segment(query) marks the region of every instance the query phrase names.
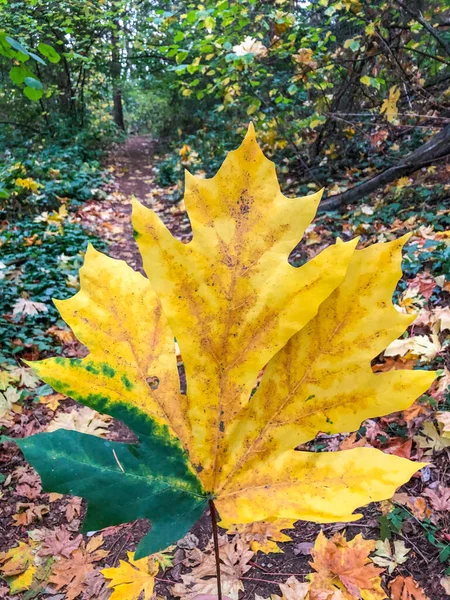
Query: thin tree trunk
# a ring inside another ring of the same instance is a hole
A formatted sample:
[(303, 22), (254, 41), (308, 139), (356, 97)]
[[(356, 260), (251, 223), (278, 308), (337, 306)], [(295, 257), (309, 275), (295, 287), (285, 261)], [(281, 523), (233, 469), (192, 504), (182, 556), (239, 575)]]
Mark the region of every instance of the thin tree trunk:
[(380, 173), (372, 178), (355, 186), (341, 194), (335, 195), (324, 199), (319, 206), (319, 210), (326, 210), (335, 209), (344, 204), (357, 202), (376, 190), (380, 187), (390, 183), (400, 177), (411, 174), (419, 169), (432, 163), (450, 154), (450, 125), (448, 125), (437, 134), (397, 164)]
[[(113, 120), (120, 129), (125, 130), (124, 115), (123, 110), (122, 93), (120, 83), (121, 72), (120, 49), (118, 43), (118, 38), (115, 30), (111, 33), (112, 53), (110, 71), (113, 84)], [(117, 18), (115, 22), (117, 28), (121, 27)]]

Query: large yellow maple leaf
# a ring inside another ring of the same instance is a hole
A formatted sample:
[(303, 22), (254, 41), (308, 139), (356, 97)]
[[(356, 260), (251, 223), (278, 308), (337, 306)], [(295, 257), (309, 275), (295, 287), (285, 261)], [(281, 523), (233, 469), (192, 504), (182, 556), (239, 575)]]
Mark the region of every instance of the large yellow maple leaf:
[[(273, 164), (261, 152), (251, 125), (241, 147), (230, 153), (214, 178), (205, 180), (187, 174), (185, 200), (194, 233), (188, 244), (175, 240), (156, 214), (135, 201), (132, 219), (148, 280), (125, 264), (89, 248), (80, 275), (81, 289), (73, 298), (56, 303), (63, 317), (91, 353), (84, 359), (53, 358), (33, 364), (40, 377), (56, 389), (97, 410), (123, 420), (139, 436), (140, 444), (127, 446), (72, 432), (55, 432), (18, 441), (25, 454), (42, 475), (44, 488), (86, 497), (89, 505), (85, 527), (92, 529), (140, 517), (150, 517), (154, 526), (136, 553), (137, 557), (163, 548), (188, 530), (212, 498), (226, 523), (245, 523), (270, 519), (310, 519), (316, 521), (350, 521), (360, 517), (352, 512), (365, 503), (390, 497), (422, 465), (367, 447), (332, 453), (297, 452), (294, 447), (313, 438), (319, 431), (334, 433), (357, 430), (362, 420), (406, 408), (429, 387), (435, 375), (427, 371), (401, 371), (373, 374), (370, 361), (405, 329), (415, 316), (399, 314), (392, 305), (392, 293), (401, 274), (401, 248), (406, 238), (356, 251), (356, 241), (335, 243), (299, 269), (290, 265), (287, 258), (313, 217), (321, 194), (291, 200), (281, 193)], [(180, 393), (174, 338), (180, 347), (187, 380), (187, 394)], [(260, 386), (252, 396), (259, 372), (265, 368)]]

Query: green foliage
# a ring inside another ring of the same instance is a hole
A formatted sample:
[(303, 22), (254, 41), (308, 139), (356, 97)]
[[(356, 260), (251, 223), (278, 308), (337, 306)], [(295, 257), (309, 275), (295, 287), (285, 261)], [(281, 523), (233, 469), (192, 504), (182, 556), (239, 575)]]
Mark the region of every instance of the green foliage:
[(71, 146), (64, 147), (54, 144), (47, 147), (40, 146), (34, 150), (30, 149), (16, 150), (15, 155), (6, 154), (5, 159), (0, 167), (0, 214), (20, 216), (25, 213), (35, 213), (45, 210), (57, 210), (63, 202), (75, 204), (97, 196), (101, 193), (99, 187), (106, 182), (106, 174), (100, 170), (100, 163), (96, 160), (87, 160), (86, 151), (83, 146), (75, 144)]
[[(52, 302), (52, 297), (64, 298), (73, 295), (73, 289), (67, 286), (68, 277), (76, 278), (82, 259), (80, 252), (85, 249), (89, 240), (95, 243), (98, 249), (104, 248), (104, 243), (86, 232), (79, 224), (66, 222), (62, 225), (57, 222), (35, 222), (31, 217), (14, 224), (5, 224), (0, 231), (1, 260), (0, 265), (0, 314), (9, 316), (0, 322), (0, 364), (7, 362), (15, 365), (19, 357), (32, 358), (55, 349), (59, 344), (47, 329), (56, 322), (58, 327), (65, 327)], [(10, 316), (18, 300), (23, 297), (44, 304), (48, 311), (30, 315), (21, 313)]]

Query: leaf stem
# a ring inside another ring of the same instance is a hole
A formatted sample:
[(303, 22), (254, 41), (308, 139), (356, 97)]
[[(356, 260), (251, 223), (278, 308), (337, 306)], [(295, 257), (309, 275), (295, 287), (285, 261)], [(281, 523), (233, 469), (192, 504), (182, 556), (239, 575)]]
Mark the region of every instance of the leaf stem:
[(217, 588), (218, 600), (222, 600), (221, 576), (220, 565), (219, 545), (218, 536), (218, 531), (216, 510), (214, 502), (212, 499), (209, 499), (209, 504), (211, 519), (213, 533), (214, 547), (216, 567), (217, 584)]

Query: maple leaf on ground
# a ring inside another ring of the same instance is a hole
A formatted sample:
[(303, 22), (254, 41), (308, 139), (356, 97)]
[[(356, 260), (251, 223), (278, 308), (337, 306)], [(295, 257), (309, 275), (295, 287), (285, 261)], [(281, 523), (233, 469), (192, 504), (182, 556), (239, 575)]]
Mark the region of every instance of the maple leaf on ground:
[(0, 391), (2, 391), (6, 390), (11, 382), (17, 381), (17, 379), (12, 372), (6, 370), (0, 369)]
[(440, 485), (434, 489), (427, 488), (423, 493), (430, 501), (432, 508), (437, 511), (450, 511), (450, 487), (444, 487)]
[(63, 394), (56, 393), (50, 394), (46, 396), (39, 396), (39, 402), (54, 412), (56, 411), (60, 404), (60, 401), (66, 398)]
[(381, 580), (380, 575), (383, 570), (375, 567), (369, 555), (375, 548), (375, 540), (365, 540), (360, 534), (348, 542), (343, 533), (336, 533), (331, 539), (327, 539), (321, 531), (317, 538), (312, 552), (314, 560), (310, 564), (316, 572), (310, 575), (310, 599), (320, 598), (321, 592), (326, 599), (326, 593), (330, 594), (342, 591), (342, 599), (365, 598), (372, 600), (385, 600), (385, 594), (381, 587)]
[(77, 497), (71, 497), (67, 499), (65, 512), (66, 520), (70, 523), (76, 518), (80, 516), (81, 512), (81, 507), (82, 499)]
[(419, 497), (409, 495), (406, 493), (400, 492), (402, 493), (397, 493), (393, 496), (392, 501), (407, 507), (413, 514), (417, 519), (422, 520), (427, 519), (431, 516), (432, 512), (428, 506), (425, 500), (422, 496), (417, 496)]
[(20, 400), (21, 394), (19, 391), (12, 387), (8, 387), (4, 392), (0, 392), (0, 424), (4, 424), (7, 425), (12, 423), (12, 412), (16, 406), (16, 403)]
[(74, 600), (87, 587), (86, 579), (88, 574), (94, 571), (94, 563), (99, 561), (103, 558), (108, 555), (108, 550), (98, 550), (103, 543), (102, 535), (90, 539), (86, 546), (83, 541), (79, 548), (73, 551), (72, 555), (68, 558), (62, 558), (53, 565), (50, 581), (58, 591), (63, 588), (66, 588), (65, 592), (67, 600)]
[(404, 563), (408, 560), (408, 556), (410, 549), (406, 547), (404, 541), (394, 540), (392, 549), (390, 541), (386, 539), (384, 542), (380, 540), (376, 542), (375, 551), (375, 556), (372, 557), (372, 562), (381, 567), (384, 567), (388, 569), (389, 574), (393, 573), (397, 566)]
[(39, 478), (38, 477), (36, 481), (32, 486), (28, 483), (21, 483), (15, 487), (15, 492), (17, 495), (26, 497), (28, 499), (33, 500), (37, 498), (41, 493), (42, 489)]
[(96, 436), (104, 436), (108, 433), (108, 429), (110, 424), (111, 418), (105, 415), (101, 415), (88, 407), (84, 407), (74, 410), (68, 413), (60, 413), (48, 424), (47, 431), (50, 432), (62, 429), (75, 431)]
[(48, 312), (48, 307), (44, 303), (32, 301), (28, 299), (24, 298), (19, 298), (15, 303), (13, 307), (13, 315), (23, 314), (27, 316), (33, 316), (38, 314), (41, 312)]
[(393, 341), (384, 352), (384, 355), (388, 357), (393, 356), (404, 356), (407, 354), (416, 356), (428, 362), (434, 359), (440, 352), (442, 348), (438, 338), (435, 334), (431, 334), (431, 339), (425, 335), (414, 336)]
[[(192, 568), (190, 573), (181, 575), (182, 583), (176, 583), (172, 590), (172, 594), (185, 600), (193, 600), (198, 594), (217, 594), (216, 564), (212, 544), (203, 552), (196, 548), (188, 552), (184, 563)], [(225, 535), (219, 539), (219, 553), (221, 564), (221, 581), (223, 594), (234, 600), (238, 600), (239, 592), (245, 590), (241, 578), (252, 566), (248, 564), (255, 554), (242, 539), (236, 535), (230, 542)]]
[(39, 379), (31, 368), (22, 367), (18, 367), (12, 371), (12, 374), (20, 379), (20, 385), (32, 389), (36, 388), (39, 383)]
[(421, 449), (426, 451), (424, 453), (426, 456), (431, 455), (435, 452), (439, 452), (450, 446), (450, 439), (441, 435), (441, 434), (431, 421), (426, 421), (418, 435), (414, 436), (414, 440)]
[(450, 414), (449, 410), (444, 412), (439, 412), (435, 415), (438, 422), (440, 426), (441, 434), (442, 436), (446, 438), (450, 438)]
[(284, 584), (279, 584), (280, 589), (282, 593), (282, 600), (307, 600), (307, 596), (309, 589), (309, 583), (302, 583), (297, 580), (295, 576), (290, 576)]
[(219, 523), (220, 527), (227, 529), (227, 535), (234, 535), (238, 534), (241, 539), (250, 546), (251, 550), (256, 553), (260, 551), (266, 554), (283, 552), (276, 542), (287, 542), (293, 540), (289, 536), (282, 532), (282, 530), (294, 528), (295, 520), (281, 519), (271, 521), (261, 521), (247, 524), (229, 525), (223, 522)]
[(58, 527), (57, 529), (51, 531), (44, 537), (43, 542), (38, 552), (39, 555), (44, 556), (52, 555), (50, 556), (58, 555), (67, 558), (71, 555), (71, 553), (79, 547), (83, 538), (82, 538), (81, 534), (76, 536), (74, 539), (71, 539), (71, 533), (66, 529), (62, 527)]
[[(368, 502), (387, 499), (423, 465), (369, 448), (319, 453), (293, 450), (322, 432), (328, 436), (357, 430), (363, 420), (406, 408), (430, 386), (436, 374), (426, 371), (401, 371), (373, 374), (370, 361), (413, 322), (414, 316), (401, 314), (392, 306), (392, 295), (401, 276), (401, 251), (407, 237), (355, 251), (356, 240), (331, 245), (301, 267), (293, 268), (287, 257), (312, 219), (322, 192), (294, 200), (281, 194), (274, 165), (263, 156), (251, 126), (241, 146), (227, 157), (215, 177), (206, 180), (186, 175), (185, 200), (194, 235), (187, 245), (175, 239), (154, 213), (135, 201), (132, 220), (149, 281), (122, 262), (109, 258), (89, 246), (80, 275), (80, 291), (68, 300), (56, 301), (58, 311), (90, 353), (83, 359), (52, 358), (33, 364), (39, 377), (59, 391), (85, 405), (123, 421), (140, 440), (133, 445), (108, 441), (74, 431), (59, 430), (15, 441), (41, 475), (44, 489), (84, 497), (89, 504), (84, 529), (94, 530), (143, 517), (151, 518), (152, 528), (136, 550), (136, 559), (162, 549), (184, 536), (212, 500), (225, 523), (242, 523), (279, 519), (345, 522), (361, 518), (353, 511)], [(180, 347), (186, 374), (188, 394), (181, 394), (174, 337)], [(263, 367), (261, 382), (253, 397), (252, 391)]]
[(406, 577), (399, 575), (396, 579), (389, 583), (389, 587), (391, 592), (391, 600), (430, 600), (418, 583), (410, 576)]
[(46, 505), (37, 505), (30, 503), (22, 503), (18, 502), (16, 505), (16, 509), (18, 512), (12, 517), (15, 522), (12, 524), (15, 526), (26, 526), (37, 520), (42, 521), (44, 515), (49, 512), (49, 507)]
[(7, 577), (9, 581), (9, 588), (11, 593), (14, 594), (27, 589), (31, 586), (36, 570), (34, 562), (34, 549), (29, 545), (20, 541), (17, 546), (5, 552), (0, 553), (0, 563), (3, 563), (0, 569), (2, 576)]
[(134, 560), (134, 553), (128, 551), (128, 562), (121, 560), (119, 566), (110, 568), (102, 569), (101, 572), (105, 578), (111, 580), (108, 584), (108, 588), (112, 588), (114, 590), (109, 600), (138, 600), (143, 593), (143, 600), (150, 600), (153, 595), (155, 580), (157, 574), (160, 566), (159, 562), (150, 556), (138, 560)]

